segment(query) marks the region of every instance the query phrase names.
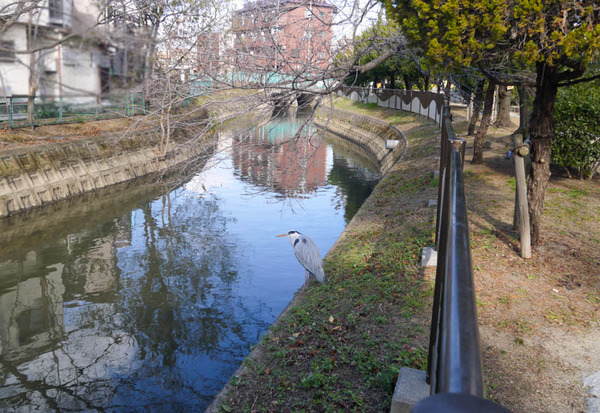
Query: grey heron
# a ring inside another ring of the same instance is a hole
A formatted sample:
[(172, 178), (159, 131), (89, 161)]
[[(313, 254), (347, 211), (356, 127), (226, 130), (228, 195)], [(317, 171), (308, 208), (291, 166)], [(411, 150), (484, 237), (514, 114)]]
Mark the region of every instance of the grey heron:
[(284, 234), (277, 235), (277, 237), (288, 237), (293, 248), (297, 259), (301, 265), (305, 268), (305, 287), (307, 283), (311, 273), (320, 283), (324, 282), (325, 277), (322, 264), (322, 260), (318, 248), (312, 239), (294, 230), (291, 230)]

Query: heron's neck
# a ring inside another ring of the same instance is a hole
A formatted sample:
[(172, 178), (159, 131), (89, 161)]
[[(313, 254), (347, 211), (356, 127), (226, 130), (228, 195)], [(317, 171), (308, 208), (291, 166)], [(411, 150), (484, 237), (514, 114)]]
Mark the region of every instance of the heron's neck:
[(289, 239), (292, 246), (293, 247), (295, 246), (295, 242), (299, 239), (299, 235), (297, 234), (293, 234), (295, 235), (290, 235)]

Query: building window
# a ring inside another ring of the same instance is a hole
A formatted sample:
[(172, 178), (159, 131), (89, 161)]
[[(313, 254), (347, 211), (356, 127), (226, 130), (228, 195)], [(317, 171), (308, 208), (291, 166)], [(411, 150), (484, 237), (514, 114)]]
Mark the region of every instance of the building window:
[(73, 5), (72, 0), (48, 0), (49, 22), (52, 25), (63, 27), (71, 27), (71, 17), (72, 9)]
[(0, 41), (0, 60), (9, 61), (14, 61), (15, 59), (15, 44), (13, 40), (8, 41), (2, 40), (4, 41)]
[(57, 19), (58, 20), (62, 20), (63, 14), (63, 0), (49, 0), (48, 2), (49, 12), (49, 16), (51, 20)]

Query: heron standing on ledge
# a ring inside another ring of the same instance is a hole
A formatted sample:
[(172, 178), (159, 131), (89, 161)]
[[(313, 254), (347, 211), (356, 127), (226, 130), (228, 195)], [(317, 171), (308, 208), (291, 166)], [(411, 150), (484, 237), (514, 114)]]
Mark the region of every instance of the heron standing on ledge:
[(307, 285), (310, 275), (312, 275), (321, 283), (323, 283), (325, 278), (322, 264), (322, 260), (318, 248), (312, 239), (294, 230), (291, 230), (284, 234), (277, 235), (277, 237), (288, 237), (293, 248), (297, 259), (301, 265), (306, 269), (304, 286)]

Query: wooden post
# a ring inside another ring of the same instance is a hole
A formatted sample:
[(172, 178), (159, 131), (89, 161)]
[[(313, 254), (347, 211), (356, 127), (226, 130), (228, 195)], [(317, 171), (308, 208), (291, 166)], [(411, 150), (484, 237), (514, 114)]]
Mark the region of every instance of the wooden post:
[[(515, 230), (519, 229), (520, 224), (519, 215), (518, 197), (518, 193), (515, 189), (514, 209), (513, 222), (513, 227), (511, 227)], [(514, 163), (514, 158), (513, 161)]]
[(513, 143), (515, 148), (514, 153), (515, 174), (516, 182), (516, 208), (518, 208), (518, 224), (520, 232), (521, 250), (521, 256), (526, 259), (531, 258), (530, 224), (527, 200), (527, 191), (525, 169), (525, 162), (524, 158), (529, 154), (529, 146), (523, 146), (522, 134), (516, 132), (513, 136)]

